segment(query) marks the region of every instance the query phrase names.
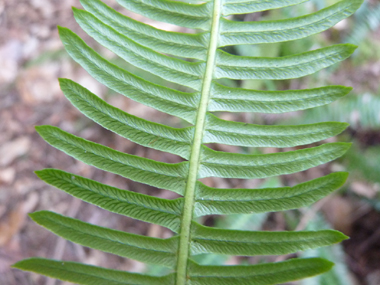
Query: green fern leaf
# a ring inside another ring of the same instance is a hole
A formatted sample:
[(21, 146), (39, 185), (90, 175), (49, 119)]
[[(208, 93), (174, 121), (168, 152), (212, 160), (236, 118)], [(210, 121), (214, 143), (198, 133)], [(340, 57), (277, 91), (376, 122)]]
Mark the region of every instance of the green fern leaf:
[(329, 194), (343, 185), (347, 178), (347, 173), (341, 172), (337, 172), (326, 176), (304, 183), (291, 187), (284, 187), (257, 189), (220, 189), (208, 187), (200, 183), (197, 184), (196, 193), (196, 202), (194, 206), (194, 216), (196, 217), (213, 214), (241, 214), (270, 212), (294, 209), (307, 206), (315, 202)]
[(211, 91), (211, 97), (209, 105), (209, 111), (249, 112), (270, 113), (280, 113), (301, 110), (324, 105), (332, 102), (339, 98), (348, 94), (351, 90), (351, 88), (340, 86), (331, 86), (319, 88), (300, 90), (274, 91), (268, 91), (250, 90), (238, 88), (231, 88), (220, 85), (216, 83), (213, 83)]
[(283, 80), (305, 76), (344, 60), (354, 52), (355, 46), (348, 44), (335, 45), (284, 57), (273, 58), (232, 55), (220, 49), (228, 45), (274, 43), (299, 39), (326, 30), (353, 13), (361, 5), (361, 0), (344, 0), (312, 14), (284, 20), (249, 22), (239, 22), (225, 16), (282, 8), (306, 2), (303, 0), (256, 1), (238, 0), (177, 1), (165, 0), (118, 0), (119, 4), (131, 11), (155, 20), (197, 30), (194, 34), (163, 31), (120, 14), (100, 0), (80, 0), (85, 10), (73, 9), (75, 18), (84, 31), (127, 63), (161, 78), (171, 86), (183, 86), (175, 89), (153, 83), (109, 62), (69, 29), (59, 27), (60, 36), (69, 55), (97, 80), (114, 91), (145, 105), (187, 121), (191, 126), (184, 128), (175, 128), (136, 117), (112, 106), (79, 84), (67, 79), (60, 79), (61, 89), (68, 100), (86, 116), (103, 127), (137, 144), (179, 156), (187, 161), (179, 163), (165, 163), (124, 153), (78, 137), (52, 126), (38, 126), (37, 131), (46, 142), (76, 159), (105, 171), (111, 172), (137, 182), (172, 191), (183, 196), (174, 200), (163, 199), (109, 186), (90, 179), (56, 169), (39, 170), (35, 173), (47, 183), (75, 197), (114, 213), (166, 227), (174, 232), (174, 236), (167, 239), (152, 238), (101, 227), (46, 211), (37, 212), (30, 215), (35, 222), (61, 237), (84, 246), (147, 263), (162, 265), (172, 270), (170, 274), (160, 277), (131, 273), (76, 263), (34, 258), (18, 262), (13, 267), (79, 284), (196, 285), (231, 285), (239, 284), (272, 285), (305, 278), (328, 271), (332, 266), (331, 262), (318, 258), (298, 258), (276, 263), (239, 266), (214, 266), (197, 264), (192, 257), (201, 254), (217, 254), (250, 256), (287, 254), (331, 245), (346, 239), (345, 235), (333, 230), (290, 232), (246, 231), (206, 227), (196, 222), (196, 218), (209, 215), (247, 214), (289, 210), (310, 205), (342, 186), (348, 173), (338, 172), (290, 187), (254, 189), (219, 189), (206, 186), (198, 179), (210, 177), (253, 179), (295, 173), (332, 161), (345, 153), (351, 144), (344, 143), (329, 143), (296, 150), (266, 154), (243, 154), (214, 151), (204, 144), (213, 143), (250, 147), (294, 147), (318, 142), (341, 133), (348, 124), (335, 122), (281, 126), (267, 126), (221, 120), (212, 111), (280, 113), (323, 106), (348, 94), (352, 88), (340, 86), (326, 86), (314, 89), (273, 91), (232, 88), (222, 85), (218, 79), (240, 80), (249, 79)]
[(122, 271), (114, 270), (72, 262), (66, 262), (40, 258), (32, 258), (18, 262), (14, 267), (24, 270), (32, 271), (38, 273), (65, 281), (73, 282), (78, 284), (93, 285), (107, 284), (108, 285), (151, 285), (174, 284), (175, 277), (174, 274), (162, 277), (155, 277)]
[(175, 267), (175, 255), (178, 244), (178, 238), (176, 237), (169, 239), (160, 239), (147, 237), (113, 230), (96, 226), (74, 219), (59, 215), (55, 213), (47, 211), (41, 211), (30, 214), (31, 218), (37, 223), (58, 235), (63, 237), (73, 242), (89, 247), (111, 253), (121, 256), (138, 260), (142, 262), (148, 262), (154, 264), (158, 264), (170, 267)]
[[(341, 1), (331, 6), (321, 10), (315, 13), (300, 17), (283, 20), (273, 21), (251, 22), (236, 22), (223, 19), (221, 21), (222, 29), (220, 41), (221, 41), (221, 46), (241, 44), (248, 44), (271, 43), (300, 39), (325, 30), (333, 26), (340, 21), (352, 14), (355, 10), (359, 8), (362, 2), (361, 0), (350, 0), (346, 1)], [(295, 4), (305, 1), (276, 1), (276, 4), (270, 1), (259, 1), (258, 3), (263, 2), (270, 5), (266, 9), (276, 8), (276, 6), (286, 4), (283, 2), (292, 2)], [(251, 11), (253, 13), (261, 10)], [(291, 6), (289, 4), (285, 6)]]

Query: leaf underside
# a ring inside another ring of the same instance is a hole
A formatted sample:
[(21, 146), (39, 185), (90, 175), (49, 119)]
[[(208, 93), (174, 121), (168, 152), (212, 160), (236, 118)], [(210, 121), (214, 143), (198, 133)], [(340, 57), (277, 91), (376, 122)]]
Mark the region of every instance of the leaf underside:
[(105, 171), (111, 172), (131, 180), (178, 193), (183, 197), (173, 200), (163, 199), (109, 186), (95, 181), (56, 169), (39, 170), (35, 173), (47, 183), (73, 196), (112, 212), (166, 227), (174, 232), (174, 236), (168, 239), (153, 238), (109, 229), (47, 211), (36, 212), (30, 215), (35, 222), (63, 238), (84, 246), (144, 262), (169, 267), (172, 273), (159, 277), (95, 267), (78, 263), (37, 258), (20, 261), (13, 267), (80, 284), (117, 284), (214, 285), (245, 284), (266, 285), (283, 283), (323, 273), (331, 268), (332, 263), (320, 258), (293, 259), (282, 262), (241, 266), (222, 266), (200, 265), (192, 260), (192, 256), (207, 253), (247, 256), (262, 255), (281, 255), (338, 243), (348, 237), (334, 230), (290, 232), (244, 231), (206, 227), (196, 222), (194, 218), (211, 215), (246, 214), (290, 210), (310, 205), (342, 186), (348, 173), (338, 172), (290, 187), (254, 189), (219, 189), (206, 186), (198, 179), (209, 177), (250, 179), (270, 177), (298, 172), (332, 161), (345, 153), (351, 144), (343, 143), (328, 143), (312, 147), (268, 154), (243, 154), (214, 151), (204, 144), (215, 143), (246, 147), (267, 147), (288, 148), (315, 143), (341, 133), (348, 124), (333, 122), (280, 126), (259, 125), (223, 120), (212, 113), (222, 111), (237, 112), (280, 113), (311, 108), (328, 104), (347, 94), (352, 89), (341, 86), (326, 86), (312, 89), (273, 91), (232, 88), (222, 85), (218, 79), (244, 80), (249, 79), (281, 80), (303, 77), (342, 61), (352, 54), (356, 47), (348, 44), (335, 45), (284, 57), (269, 58), (231, 55), (220, 48), (230, 45), (275, 43), (299, 39), (324, 31), (352, 14), (361, 5), (361, 0), (344, 0), (312, 14), (283, 20), (248, 22), (235, 21), (228, 15), (245, 14), (286, 7), (302, 3), (307, 0), (250, 1), (244, 0), (171, 1), (167, 0), (116, 0), (122, 7), (151, 19), (193, 29), (196, 33), (180, 33), (161, 30), (130, 18), (116, 11), (99, 0), (80, 0), (84, 10), (73, 8), (75, 19), (86, 33), (127, 63), (184, 88), (176, 89), (150, 82), (107, 60), (68, 28), (59, 28), (61, 39), (69, 55), (97, 80), (114, 91), (135, 101), (188, 122), (190, 127), (175, 128), (131, 115), (109, 104), (82, 86), (68, 79), (60, 78), (60, 86), (67, 99), (86, 116), (110, 131), (138, 144), (182, 157), (186, 161), (174, 164), (160, 162), (121, 152), (81, 138), (53, 126), (38, 126), (37, 131), (48, 143), (78, 160)]

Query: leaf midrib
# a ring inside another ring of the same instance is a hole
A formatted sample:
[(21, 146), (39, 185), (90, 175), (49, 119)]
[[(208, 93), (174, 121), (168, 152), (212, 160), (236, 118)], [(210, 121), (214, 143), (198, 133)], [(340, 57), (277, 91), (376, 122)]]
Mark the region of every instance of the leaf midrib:
[(206, 68), (201, 91), (201, 97), (196, 120), (193, 144), (191, 151), (191, 155), (189, 165), (189, 174), (184, 197), (185, 199), (180, 231), (180, 240), (179, 245), (177, 266), (176, 271), (177, 271), (175, 283), (177, 285), (185, 285), (187, 282), (187, 277), (188, 259), (190, 254), (191, 238), (191, 226), (195, 201), (195, 194), (196, 186), (200, 164), (202, 141), (205, 129), (205, 125), (208, 106), (211, 96), (211, 89), (214, 71), (216, 63), (216, 57), (218, 45), (220, 20), (222, 7), (222, 0), (214, 0), (214, 3), (208, 51), (206, 62)]

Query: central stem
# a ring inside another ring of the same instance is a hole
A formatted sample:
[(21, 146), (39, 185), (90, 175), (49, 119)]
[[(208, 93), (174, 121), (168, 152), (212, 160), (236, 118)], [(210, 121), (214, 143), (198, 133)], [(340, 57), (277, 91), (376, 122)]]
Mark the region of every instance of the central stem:
[(207, 61), (201, 93), (201, 97), (196, 120), (194, 137), (189, 164), (189, 173), (184, 196), (185, 200), (181, 225), (177, 267), (176, 285), (185, 285), (187, 282), (187, 264), (189, 256), (191, 237), (191, 226), (195, 197), (195, 190), (198, 177), (198, 171), (200, 163), (202, 142), (208, 105), (210, 97), (210, 90), (215, 66), (216, 52), (218, 46), (219, 28), (219, 23), (221, 15), (221, 4), (222, 0), (214, 0), (214, 5), (211, 30), (210, 39), (208, 50)]

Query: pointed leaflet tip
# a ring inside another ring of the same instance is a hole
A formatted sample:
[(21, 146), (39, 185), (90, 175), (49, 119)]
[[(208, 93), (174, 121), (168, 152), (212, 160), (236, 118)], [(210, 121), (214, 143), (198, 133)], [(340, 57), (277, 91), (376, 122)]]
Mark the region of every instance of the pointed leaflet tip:
[(346, 145), (346, 149), (345, 152), (349, 150), (351, 147), (353, 143), (349, 142), (347, 143), (341, 143), (345, 145)]
[(321, 268), (321, 272), (316, 274), (316, 275), (321, 273), (326, 272), (332, 269), (332, 268), (335, 264), (332, 262), (323, 258), (305, 258), (308, 260), (313, 260), (318, 263), (319, 267)]
[(59, 25), (57, 25), (58, 32), (60, 33), (62, 31), (67, 30), (67, 28)]
[(33, 265), (37, 262), (44, 259), (40, 258), (29, 258), (17, 262), (10, 266), (12, 267), (10, 268), (14, 268), (22, 270), (33, 271), (32, 268), (34, 267)]
[(45, 125), (37, 125), (39, 126), (35, 126), (35, 130), (36, 130), (39, 135), (42, 130), (41, 126), (42, 127)]
[(358, 47), (359, 46), (352, 44), (348, 43), (346, 44), (345, 44), (348, 48), (351, 52), (352, 50), (352, 54)]
[(69, 33), (73, 33), (72, 34), (74, 33), (69, 29), (65, 27), (59, 26), (57, 26), (58, 32), (62, 42), (64, 43), (63, 38), (67, 37), (68, 32)]
[(37, 131), (42, 138), (43, 138), (45, 133), (46, 133), (47, 129), (50, 128), (58, 129), (58, 128), (53, 126), (47, 125), (38, 125), (40, 126), (35, 126), (36, 131)]
[[(43, 227), (46, 228), (43, 224), (44, 216), (45, 215), (53, 212), (45, 210), (40, 210), (42, 211), (38, 211), (31, 213), (28, 214), (28, 215), (34, 222)], [(59, 215), (60, 214), (54, 213), (55, 214)]]
[(350, 238), (350, 237), (346, 235), (339, 231), (335, 230), (324, 230), (330, 232), (331, 234), (332, 235), (333, 235), (335, 239), (331, 244), (331, 245), (339, 243)]
[(80, 9), (76, 7), (72, 7), (72, 9), (75, 20), (78, 20), (76, 19), (78, 15), (79, 16), (84, 13), (86, 13), (90, 14), (90, 13), (84, 10)]
[(44, 210), (40, 210), (42, 211), (38, 211), (31, 213), (28, 214), (29, 217), (38, 224), (41, 224), (37, 221), (41, 220), (42, 217), (43, 219), (43, 215), (47, 213), (50, 213), (50, 211)]
[(72, 80), (65, 78), (58, 78), (58, 81), (61, 89), (62, 89), (62, 85)]
[(338, 175), (342, 177), (341, 181), (342, 181), (341, 185), (340, 187), (344, 185), (349, 175), (349, 172), (345, 172), (346, 171), (342, 172), (334, 172), (329, 175), (335, 175), (339, 176)]
[(83, 11), (83, 10), (73, 6), (71, 7), (73, 12), (75, 13), (77, 11)]
[(43, 181), (45, 181), (45, 178), (48, 173), (52, 170), (56, 170), (60, 171), (62, 170), (51, 168), (45, 168), (47, 169), (43, 169), (34, 171), (34, 172), (37, 177)]

